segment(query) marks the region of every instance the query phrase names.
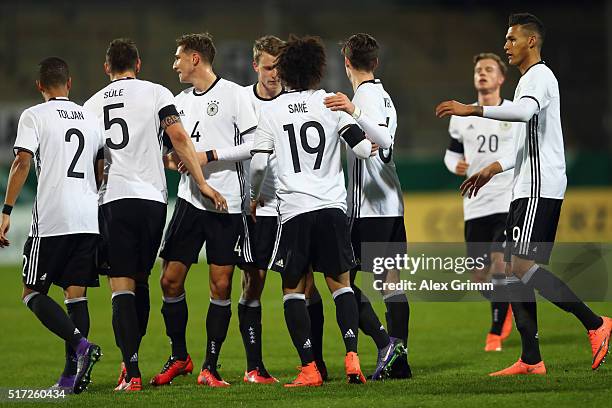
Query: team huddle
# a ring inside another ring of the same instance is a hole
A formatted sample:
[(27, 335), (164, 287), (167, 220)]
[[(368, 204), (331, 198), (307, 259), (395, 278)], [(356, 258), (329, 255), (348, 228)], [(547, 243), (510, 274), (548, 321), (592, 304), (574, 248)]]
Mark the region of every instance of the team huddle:
[[(366, 384), (357, 352), (359, 330), (373, 339), (378, 351), (375, 371), (367, 377), (372, 380), (411, 378), (407, 354), (410, 308), (404, 291), (384, 291), (386, 329), (356, 282), (363, 242), (406, 244), (403, 196), (392, 155), (398, 118), (392, 99), (374, 73), (378, 65), (379, 43), (369, 34), (354, 34), (340, 48), (354, 98), (320, 89), (327, 56), (319, 37), (260, 37), (253, 46), (253, 66), (259, 81), (244, 87), (220, 77), (213, 68), (216, 49), (209, 34), (185, 34), (178, 39), (173, 68), (187, 88), (175, 96), (163, 86), (136, 78), (142, 66), (135, 43), (127, 39), (114, 39), (107, 48), (104, 69), (111, 82), (80, 106), (67, 99), (72, 84), (67, 63), (54, 56), (41, 61), (36, 85), (46, 102), (25, 110), (20, 119), (0, 230), (0, 247), (7, 246), (11, 212), (34, 159), (38, 181), (30, 233), (23, 251), (23, 301), (47, 328), (66, 342), (66, 365), (54, 388), (76, 393), (83, 392), (91, 380), (92, 369), (101, 356), (101, 347), (89, 341), (88, 288), (99, 286), (98, 275), (107, 275), (112, 293), (112, 327), (122, 358), (116, 391), (142, 390), (138, 351), (149, 321), (149, 277), (158, 256), (161, 260), (162, 313), (171, 348), (170, 357), (149, 384), (160, 387), (195, 369), (186, 344), (187, 313), (186, 277), (204, 245), (209, 268), (210, 302), (206, 318), (206, 353), (196, 382), (202, 386), (229, 387), (216, 368), (231, 318), (231, 283), (236, 266), (241, 270), (242, 284), (238, 308), (239, 327), (246, 354), (245, 382), (267, 384), (279, 381), (267, 371), (262, 356), (262, 295), (268, 269), (281, 274), (285, 322), (301, 363), (297, 377), (284, 387), (320, 386), (329, 377), (323, 356), (323, 304), (312, 273), (321, 272), (335, 303), (337, 323), (345, 346), (345, 372), (348, 383)], [(566, 184), (557, 81), (539, 57), (545, 29), (532, 14), (511, 15), (505, 48), (510, 62), (523, 74), (512, 103), (499, 97), (507, 67), (496, 54), (484, 53), (475, 57), (474, 83), (479, 96), (477, 105), (444, 102), (435, 109), (439, 117), (451, 116), (451, 142), (444, 161), (451, 172), (469, 176), (462, 185), (469, 255), (491, 259), (486, 268), (474, 271), (474, 280), (492, 280), (495, 290), (483, 294), (491, 301), (492, 325), (484, 350), (499, 352), (515, 318), (524, 350), (517, 364), (491, 375), (546, 374), (539, 350), (534, 289), (585, 324), (593, 350), (592, 369), (597, 369), (607, 355), (612, 319), (596, 315), (561, 281), (537, 263), (548, 264)], [(168, 193), (164, 169), (181, 172), (176, 205), (165, 232)], [(51, 283), (63, 288), (67, 313), (47, 295)], [(399, 283), (399, 270), (389, 270), (375, 279)], [(347, 156), (348, 188), (345, 183), (341, 156), (343, 145)]]

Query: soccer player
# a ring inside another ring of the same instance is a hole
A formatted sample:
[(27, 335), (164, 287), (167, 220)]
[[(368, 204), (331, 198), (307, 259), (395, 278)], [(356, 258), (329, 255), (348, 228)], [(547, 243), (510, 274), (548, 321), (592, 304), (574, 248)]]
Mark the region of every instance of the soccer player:
[(493, 376), (524, 374), (546, 374), (546, 369), (540, 354), (537, 331), (537, 312), (534, 290), (563, 310), (575, 315), (587, 330), (593, 353), (592, 370), (598, 369), (608, 352), (612, 323), (612, 318), (597, 315), (560, 279), (540, 265), (548, 263), (553, 244), (567, 182), (566, 178), (563, 139), (560, 116), (560, 97), (557, 79), (540, 57), (545, 34), (543, 23), (530, 13), (511, 14), (504, 48), (510, 64), (517, 67), (522, 75), (515, 92), (514, 104), (495, 106), (465, 105), (455, 101), (444, 101), (436, 107), (436, 116), (477, 116), (504, 121), (522, 122), (515, 143), (514, 154), (502, 157), (465, 180), (461, 187), (462, 194), (472, 197), (497, 174), (514, 168), (513, 195), (506, 227), (507, 240), (506, 253), (509, 257), (511, 275), (507, 280), (516, 324), (522, 339), (522, 355), (516, 363), (506, 369), (489, 374)]
[[(468, 257), (483, 259), (486, 267), (472, 270), (472, 280), (476, 282), (492, 282), (495, 288), (505, 283), (505, 268), (503, 243), (505, 242), (505, 226), (512, 193), (512, 173), (506, 172), (494, 178), (480, 193), (477, 198), (463, 200), (465, 225), (464, 230)], [(452, 116), (449, 124), (450, 142), (444, 157), (444, 162), (449, 171), (460, 176), (470, 176), (492, 162), (512, 153), (514, 149), (514, 133), (518, 125), (508, 122), (478, 117), (468, 117)], [(507, 67), (497, 54), (490, 53), (481, 53), (474, 57), (474, 86), (478, 95), (478, 106), (498, 106), (512, 103), (501, 97), (500, 91), (505, 79)], [(494, 288), (493, 292), (482, 292), (490, 302), (492, 323), (486, 338), (485, 351), (502, 351), (502, 340), (509, 336), (512, 326), (511, 310), (508, 302)]]
[(116, 391), (139, 391), (142, 387), (141, 375), (138, 364), (138, 349), (146, 330), (150, 308), (148, 278), (155, 261), (162, 236), (166, 214), (167, 190), (162, 157), (162, 144), (160, 128), (164, 130), (178, 155), (192, 175), (195, 189), (213, 202), (216, 208), (226, 208), (225, 199), (205, 182), (192, 142), (181, 123), (172, 93), (161, 85), (137, 79), (141, 63), (136, 45), (130, 39), (114, 39), (106, 51), (105, 71), (112, 82), (92, 96), (84, 105), (103, 119), (106, 138), (104, 180), (100, 194), (101, 211), (103, 216), (103, 234), (107, 240), (110, 286), (112, 291), (113, 325), (117, 345), (121, 350), (125, 369), (120, 377)]
[(354, 120), (346, 113), (327, 110), (322, 102), (327, 92), (318, 88), (326, 61), (324, 46), (319, 38), (291, 36), (276, 60), (278, 75), (286, 91), (272, 101), (261, 107), (259, 124), (256, 133), (250, 171), (251, 189), (251, 213), (255, 215), (271, 153), (275, 154), (280, 223), (269, 268), (281, 273), (285, 319), (294, 345), (301, 359), (300, 372), (295, 380), (285, 387), (320, 386), (323, 380), (317, 368), (312, 348), (310, 321), (305, 302), (305, 284), (309, 268), (323, 273), (336, 305), (336, 316), (346, 346), (345, 369), (349, 383), (365, 383), (357, 353), (358, 327), (358, 311), (354, 293), (350, 286), (349, 270), (355, 266), (354, 254), (351, 247), (348, 220), (346, 216), (346, 192), (340, 157), (340, 140), (346, 141), (359, 157), (368, 157), (372, 146)]
[[(88, 341), (89, 321), (86, 297), (86, 286), (96, 285), (95, 250), (99, 235), (97, 190), (94, 163), (103, 143), (102, 130), (96, 116), (67, 98), (72, 84), (67, 63), (58, 57), (49, 57), (39, 63), (39, 77), (35, 84), (46, 102), (24, 110), (20, 118), (14, 148), (15, 158), (9, 175), (0, 228), (0, 248), (10, 245), (7, 236), (10, 226), (10, 214), (29, 173), (31, 159), (35, 158), (36, 171), (38, 182), (30, 232), (23, 251), (23, 300), (45, 327), (64, 340), (67, 346), (67, 361), (65, 370), (54, 388), (69, 393), (83, 392), (89, 383), (92, 369), (101, 356), (100, 347)], [(64, 289), (68, 314), (47, 294), (52, 283)]]
[[(199, 384), (214, 387), (226, 387), (230, 384), (223, 380), (217, 370), (217, 364), (222, 345), (226, 337), (231, 317), (231, 285), (234, 267), (252, 261), (250, 242), (243, 206), (245, 177), (242, 161), (249, 158), (257, 119), (253, 108), (244, 94), (242, 86), (221, 78), (213, 70), (215, 48), (209, 33), (184, 35), (178, 39), (173, 69), (178, 73), (180, 82), (193, 85), (176, 96), (178, 107), (203, 165), (206, 181), (228, 199), (228, 211), (222, 211), (201, 197), (195, 180), (188, 174), (181, 175), (176, 206), (165, 236), (160, 256), (163, 260), (161, 283), (164, 299), (162, 310), (167, 334), (172, 342), (172, 354), (158, 375), (151, 380), (152, 385), (168, 384), (175, 376), (191, 372), (193, 364), (186, 348), (185, 335), (188, 314), (184, 284), (191, 265), (197, 263), (199, 253), (204, 243), (209, 266), (210, 302), (206, 319), (206, 356), (197, 380)], [(252, 360), (251, 371), (259, 369), (260, 376), (273, 381), (259, 357)]]
[[(374, 72), (378, 66), (378, 56), (379, 46), (375, 38), (368, 34), (360, 33), (352, 36), (343, 44), (342, 51), (347, 76), (353, 88), (354, 96), (352, 101), (342, 93), (326, 98), (325, 105), (333, 111), (341, 110), (351, 115), (365, 131), (366, 137), (379, 148), (373, 156), (365, 159), (359, 157), (350, 149), (346, 150), (349, 176), (349, 192), (347, 199), (350, 212), (352, 243), (357, 259), (361, 260), (361, 246), (363, 242), (389, 242), (398, 243), (405, 247), (406, 239), (402, 190), (393, 160), (393, 146), (397, 124), (397, 114), (391, 98), (384, 88), (380, 79), (375, 79)], [(387, 311), (386, 315), (389, 334), (385, 331), (374, 311), (368, 298), (355, 284), (356, 271), (362, 268), (359, 264), (351, 273), (351, 284), (358, 302), (360, 327), (364, 333), (372, 337), (378, 349), (377, 367), (371, 378), (375, 380), (388, 376), (396, 378), (411, 378), (411, 370), (407, 360), (405, 345), (407, 346), (409, 318), (409, 305), (404, 291), (384, 291), (383, 296)], [(395, 282), (399, 279), (397, 271), (388, 271), (384, 279)]]

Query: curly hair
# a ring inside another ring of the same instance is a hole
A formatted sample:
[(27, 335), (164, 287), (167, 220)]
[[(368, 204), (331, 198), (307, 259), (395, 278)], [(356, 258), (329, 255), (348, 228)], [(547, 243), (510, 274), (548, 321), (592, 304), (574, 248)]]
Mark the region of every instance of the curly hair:
[(342, 45), (341, 51), (342, 55), (346, 57), (354, 68), (361, 71), (371, 72), (375, 70), (378, 64), (378, 58), (379, 46), (375, 38), (368, 34), (362, 33), (358, 33), (348, 38)]
[(310, 36), (298, 37), (292, 34), (285, 45), (281, 47), (281, 51), (276, 60), (276, 66), (280, 80), (287, 87), (291, 89), (316, 89), (322, 79), (324, 70), (326, 66), (326, 55), (324, 46), (320, 37)]

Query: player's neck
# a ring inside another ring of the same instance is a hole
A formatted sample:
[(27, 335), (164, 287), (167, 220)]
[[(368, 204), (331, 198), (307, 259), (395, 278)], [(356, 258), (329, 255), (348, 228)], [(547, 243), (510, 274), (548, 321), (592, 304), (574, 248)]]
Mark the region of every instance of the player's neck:
[(54, 98), (68, 98), (69, 91), (65, 88), (56, 88), (52, 89), (47, 89), (42, 92), (43, 97), (45, 101), (46, 102)]
[(373, 80), (374, 78), (374, 73), (372, 72), (366, 72), (353, 70), (351, 73), (351, 82), (353, 90), (354, 92), (360, 84), (366, 81)]
[(282, 89), (282, 88), (279, 83), (279, 85), (273, 89), (266, 88), (261, 82), (257, 82), (256, 88), (257, 96), (264, 99), (271, 99), (275, 97), (281, 93)]
[(535, 52), (530, 54), (521, 62), (521, 63), (518, 67), (521, 74), (522, 75), (532, 66), (542, 61), (541, 56), (539, 52)]
[(113, 73), (109, 74), (111, 82), (119, 79), (130, 78), (135, 79), (136, 77), (136, 73), (132, 70), (128, 70), (128, 71), (117, 73)]
[(212, 85), (217, 79), (217, 75), (213, 72), (212, 68), (206, 68), (197, 73), (191, 82), (197, 92), (206, 92)]
[(479, 92), (478, 97), (478, 106), (497, 106), (501, 104), (502, 100), (499, 89), (493, 92), (485, 93)]

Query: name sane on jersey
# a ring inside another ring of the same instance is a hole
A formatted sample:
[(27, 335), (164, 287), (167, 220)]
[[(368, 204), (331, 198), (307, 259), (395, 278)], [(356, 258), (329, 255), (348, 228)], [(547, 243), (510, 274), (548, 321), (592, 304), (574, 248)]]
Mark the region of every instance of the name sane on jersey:
[(299, 102), (301, 103), (297, 103), (289, 104), (288, 107), (289, 113), (308, 113), (308, 109), (306, 103), (307, 102)]

